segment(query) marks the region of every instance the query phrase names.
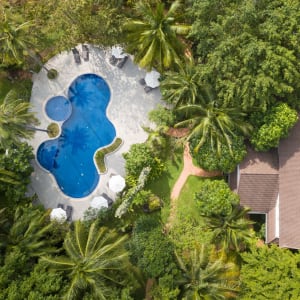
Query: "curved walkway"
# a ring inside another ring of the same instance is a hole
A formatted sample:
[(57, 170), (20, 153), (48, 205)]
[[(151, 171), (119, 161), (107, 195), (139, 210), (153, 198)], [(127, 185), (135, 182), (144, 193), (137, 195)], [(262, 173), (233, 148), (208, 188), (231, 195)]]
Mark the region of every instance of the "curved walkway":
[(183, 158), (184, 164), (183, 169), (179, 177), (173, 187), (171, 194), (170, 210), (170, 214), (167, 222), (165, 227), (168, 231), (170, 229), (175, 219), (177, 210), (177, 200), (184, 185), (189, 175), (204, 177), (209, 177), (220, 176), (222, 172), (216, 171), (214, 171), (210, 172), (206, 171), (201, 168), (197, 167), (193, 164), (192, 157), (191, 157), (188, 143), (186, 143), (184, 149)]

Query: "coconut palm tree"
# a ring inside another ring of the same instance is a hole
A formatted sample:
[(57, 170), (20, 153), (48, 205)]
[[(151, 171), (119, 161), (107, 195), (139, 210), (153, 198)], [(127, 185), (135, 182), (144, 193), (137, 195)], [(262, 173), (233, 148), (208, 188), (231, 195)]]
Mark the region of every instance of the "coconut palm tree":
[(74, 231), (67, 234), (64, 243), (64, 247), (67, 256), (53, 258), (47, 257), (43, 257), (44, 261), (48, 262), (53, 269), (64, 271), (68, 273), (70, 280), (70, 285), (65, 299), (75, 299), (83, 295), (88, 289), (92, 294), (94, 299), (106, 299), (110, 292), (108, 284), (123, 284), (120, 281), (120, 274), (117, 273), (125, 267), (127, 263), (127, 252), (124, 247), (124, 243), (127, 238), (125, 235), (121, 237), (114, 231), (110, 231), (106, 228), (98, 228), (95, 222), (87, 229), (85, 225), (78, 220), (75, 224)]
[(252, 129), (251, 125), (244, 120), (245, 114), (237, 107), (224, 107), (220, 106), (211, 87), (208, 86), (202, 87), (201, 91), (198, 95), (199, 103), (195, 104), (190, 104), (179, 107), (177, 110), (185, 119), (177, 123), (174, 127), (189, 127), (191, 131), (187, 138), (188, 140), (195, 138), (199, 140), (198, 145), (192, 150), (197, 152), (206, 141), (210, 142), (212, 148), (217, 150), (217, 153), (220, 153), (222, 143), (226, 143), (231, 152), (232, 137), (240, 132), (248, 136)]
[(250, 241), (253, 236), (253, 233), (249, 227), (254, 223), (247, 218), (247, 214), (250, 210), (250, 208), (241, 207), (238, 205), (232, 205), (232, 209), (230, 213), (226, 215), (213, 215), (205, 218), (207, 227), (212, 230), (213, 234), (213, 241), (217, 243), (221, 247), (226, 250), (233, 250), (237, 251), (243, 250)]
[(13, 19), (12, 15), (6, 12), (1, 12), (0, 29), (0, 64), (7, 66), (16, 64), (19, 65), (24, 62), (24, 52), (30, 46), (32, 46), (29, 40), (30, 36), (29, 32), (29, 28), (32, 26), (32, 22), (26, 22), (21, 24), (17, 24)]
[(49, 241), (47, 237), (53, 225), (53, 224), (49, 222), (49, 215), (50, 211), (42, 212), (38, 209), (28, 208), (22, 208), (20, 205), (15, 211), (13, 223), (11, 225), (7, 238), (6, 251), (7, 253), (13, 251), (17, 248), (23, 253), (30, 257), (37, 257), (46, 253), (53, 253), (56, 249), (50, 246)]
[(176, 109), (180, 106), (190, 104), (196, 104), (197, 100), (197, 96), (199, 88), (199, 75), (198, 68), (194, 63), (193, 59), (189, 59), (182, 67), (180, 67), (178, 72), (174, 72), (172, 71), (166, 72), (164, 77), (160, 84), (160, 88), (162, 93), (163, 99), (169, 103), (173, 104)]
[(155, 67), (161, 72), (164, 68), (168, 69), (174, 64), (180, 64), (180, 59), (184, 54), (184, 47), (182, 42), (178, 39), (177, 35), (184, 35), (189, 32), (190, 26), (177, 23), (178, 17), (178, 13), (181, 7), (180, 1), (176, 0), (172, 4), (166, 13), (164, 4), (159, 2), (154, 9), (147, 1), (139, 1), (135, 7), (140, 19), (135, 20), (133, 19), (128, 22), (124, 25), (124, 29), (127, 34), (126, 39), (127, 47), (127, 51), (135, 54), (135, 60), (140, 66), (150, 70)]
[(30, 138), (33, 136), (34, 132), (30, 126), (32, 125), (36, 125), (40, 122), (35, 118), (34, 113), (29, 111), (30, 107), (30, 103), (17, 98), (17, 94), (14, 90), (10, 90), (4, 98), (3, 102), (0, 106), (0, 142), (3, 146), (5, 148), (10, 144), (14, 143), (18, 144), (21, 138)]
[(178, 264), (183, 273), (183, 275), (178, 282), (178, 283), (182, 290), (182, 299), (190, 300), (211, 299), (213, 300), (226, 299), (229, 295), (231, 299), (235, 297), (238, 290), (238, 283), (237, 285), (238, 273), (237, 268), (234, 263), (229, 262), (225, 263), (222, 258), (217, 256), (214, 249), (210, 250), (203, 244), (200, 249), (196, 248), (189, 253), (189, 258), (188, 262), (185, 261), (176, 253)]

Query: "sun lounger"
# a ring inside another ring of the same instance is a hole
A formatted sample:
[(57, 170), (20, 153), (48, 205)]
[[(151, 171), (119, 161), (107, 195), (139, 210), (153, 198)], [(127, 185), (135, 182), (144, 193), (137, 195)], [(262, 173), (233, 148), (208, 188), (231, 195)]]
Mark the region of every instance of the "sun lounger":
[(141, 78), (139, 81), (139, 82), (141, 85), (145, 85), (146, 83), (144, 78)]
[(122, 68), (126, 62), (128, 58), (128, 56), (126, 56), (120, 59), (119, 60), (117, 64), (118, 69), (119, 68)]
[(118, 60), (113, 54), (109, 59), (110, 64), (112, 65), (116, 65), (118, 61)]
[(82, 56), (84, 61), (88, 61), (89, 59), (89, 49), (87, 45), (83, 44), (82, 47)]
[(81, 60), (80, 57), (79, 52), (76, 48), (72, 48), (72, 52), (74, 57), (75, 62), (78, 64), (82, 63), (81, 62)]
[(107, 200), (108, 206), (109, 207), (111, 207), (113, 203), (113, 200), (105, 193), (104, 192), (101, 196), (105, 198)]
[(148, 93), (153, 90), (153, 88), (149, 86), (146, 85), (144, 88), (144, 90), (147, 94)]
[(72, 220), (73, 207), (72, 206), (68, 206), (66, 207), (67, 221), (71, 222)]

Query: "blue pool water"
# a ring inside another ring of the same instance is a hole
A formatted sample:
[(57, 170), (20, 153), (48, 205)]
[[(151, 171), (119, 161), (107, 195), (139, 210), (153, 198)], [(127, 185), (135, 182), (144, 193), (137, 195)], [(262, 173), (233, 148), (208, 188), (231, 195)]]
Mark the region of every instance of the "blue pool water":
[[(53, 174), (61, 190), (67, 195), (76, 198), (85, 197), (93, 191), (99, 182), (99, 175), (93, 160), (95, 152), (98, 148), (108, 145), (114, 140), (116, 133), (114, 126), (109, 120), (106, 115), (106, 109), (110, 99), (110, 91), (108, 86), (104, 79), (94, 74), (86, 74), (76, 78), (69, 88), (68, 93), (68, 98), (72, 107), (70, 117), (63, 123), (61, 135), (55, 139), (46, 141), (39, 146), (37, 153), (37, 159), (42, 166)], [(55, 121), (56, 116), (54, 108), (52, 117)]]
[(46, 114), (52, 119), (56, 121), (63, 121), (69, 118), (72, 109), (71, 104), (69, 100), (62, 96), (58, 96), (50, 99), (49, 100), (46, 105), (45, 110), (46, 110)]

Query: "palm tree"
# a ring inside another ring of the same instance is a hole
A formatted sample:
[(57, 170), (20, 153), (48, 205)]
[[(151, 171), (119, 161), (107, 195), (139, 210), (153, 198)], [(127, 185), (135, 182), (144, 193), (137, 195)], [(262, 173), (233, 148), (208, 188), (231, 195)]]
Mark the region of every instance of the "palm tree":
[(136, 5), (136, 11), (141, 16), (139, 20), (131, 20), (124, 25), (124, 28), (127, 33), (126, 39), (127, 47), (127, 51), (135, 53), (135, 61), (142, 67), (144, 67), (150, 70), (155, 66), (160, 72), (165, 68), (170, 68), (174, 63), (178, 65), (180, 64), (180, 59), (184, 54), (184, 47), (182, 43), (178, 38), (177, 35), (184, 35), (188, 33), (190, 26), (176, 23), (178, 19), (178, 12), (181, 6), (180, 1), (176, 0), (172, 4), (167, 12), (165, 12), (165, 8), (163, 3), (157, 3), (156, 7), (152, 8), (146, 1), (139, 1)]
[(251, 125), (244, 120), (245, 114), (237, 107), (223, 107), (219, 106), (211, 87), (207, 86), (201, 89), (201, 93), (198, 94), (199, 100), (199, 104), (190, 104), (179, 107), (176, 111), (185, 113), (185, 120), (177, 123), (174, 127), (189, 127), (191, 131), (187, 138), (189, 140), (195, 138), (199, 141), (197, 145), (193, 150), (198, 153), (200, 147), (207, 141), (209, 141), (213, 149), (217, 148), (217, 153), (220, 153), (222, 143), (226, 143), (230, 151), (232, 152), (231, 146), (232, 142), (232, 138), (237, 132), (241, 132), (245, 135), (249, 135), (252, 128)]
[(13, 16), (5, 12), (1, 15), (0, 28), (0, 60), (1, 64), (7, 66), (15, 64), (19, 65), (23, 63), (24, 59), (24, 52), (31, 44), (29, 40), (30, 35), (28, 30), (32, 25), (29, 21), (21, 24), (16, 24), (13, 20)]
[(20, 182), (17, 178), (17, 174), (11, 171), (4, 169), (5, 168), (0, 168), (0, 181), (2, 182), (11, 184), (16, 185), (20, 183)]
[(38, 209), (34, 209), (31, 207), (26, 209), (19, 206), (16, 210), (14, 215), (14, 219), (9, 231), (7, 239), (6, 252), (8, 253), (15, 250), (17, 248), (23, 253), (24, 253), (29, 257), (37, 257), (46, 253), (51, 253), (55, 252), (55, 248), (50, 247), (47, 237), (53, 225), (54, 224), (49, 222), (49, 216), (50, 210), (43, 213)]
[(191, 60), (187, 60), (184, 66), (180, 67), (179, 72), (175, 72), (171, 71), (165, 73), (165, 77), (163, 79), (160, 84), (160, 88), (162, 93), (163, 98), (169, 103), (173, 104), (176, 109), (180, 106), (190, 104), (196, 104), (197, 100), (197, 96), (199, 88), (199, 75), (197, 66), (194, 63), (193, 59), (189, 59)]
[(238, 251), (243, 250), (250, 241), (253, 236), (253, 232), (249, 229), (253, 222), (247, 219), (247, 214), (250, 210), (250, 208), (241, 207), (238, 205), (232, 205), (232, 209), (230, 213), (226, 215), (213, 215), (205, 218), (207, 227), (212, 230), (213, 234), (213, 240), (220, 246), (227, 251), (232, 250)]
[(30, 103), (17, 98), (16, 91), (12, 90), (7, 93), (3, 101), (3, 102), (0, 106), (0, 143), (6, 148), (9, 144), (14, 143), (18, 144), (21, 138), (30, 138), (33, 136), (34, 132), (29, 125), (35, 125), (39, 123), (37, 119), (35, 118), (34, 113), (29, 111), (30, 107)]
[(237, 285), (238, 273), (237, 269), (234, 263), (229, 262), (225, 263), (222, 258), (218, 258), (213, 248), (210, 252), (205, 245), (201, 245), (200, 249), (196, 248), (192, 251), (190, 253), (188, 262), (186, 262), (175, 253), (180, 268), (183, 272), (183, 277), (177, 282), (182, 289), (182, 299), (190, 300), (211, 299), (226, 299), (229, 295), (232, 299), (238, 291)]
[(64, 242), (64, 246), (67, 256), (54, 258), (47, 257), (43, 257), (43, 260), (49, 263), (52, 268), (63, 271), (68, 272), (70, 280), (70, 285), (65, 299), (75, 299), (83, 295), (85, 291), (89, 290), (93, 295), (93, 299), (106, 299), (110, 292), (108, 282), (115, 284), (123, 284), (116, 278), (121, 278), (117, 273), (126, 266), (128, 254), (124, 247), (124, 243), (127, 238), (126, 236), (119, 237), (115, 231), (110, 231), (106, 228), (98, 228), (95, 222), (87, 229), (82, 222), (77, 221), (73, 232), (68, 233)]

